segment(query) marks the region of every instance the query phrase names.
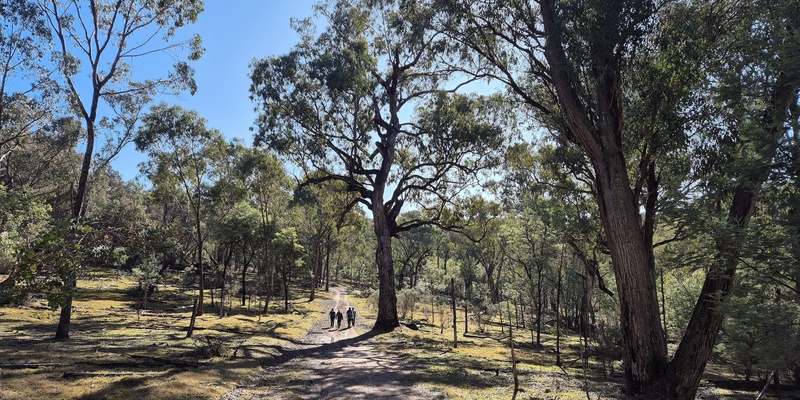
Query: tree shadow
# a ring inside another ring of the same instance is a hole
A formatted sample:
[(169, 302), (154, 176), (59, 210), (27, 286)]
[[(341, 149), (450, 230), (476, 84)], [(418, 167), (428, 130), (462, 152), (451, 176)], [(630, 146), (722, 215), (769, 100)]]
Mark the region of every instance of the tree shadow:
[[(339, 351), (346, 347), (360, 343), (389, 332), (385, 330), (375, 329), (371, 330), (352, 338), (342, 339), (332, 343), (318, 345), (314, 347), (295, 349), (285, 349), (277, 356), (269, 360), (265, 360), (262, 364), (264, 367), (281, 365), (297, 358), (322, 358), (330, 356), (334, 352)], [(309, 343), (293, 340), (287, 340), (291, 343), (297, 345), (309, 345)]]
[[(731, 391), (742, 392), (759, 393), (765, 385), (765, 381), (757, 380), (747, 381), (743, 380), (723, 379), (714, 379), (708, 381), (711, 386), (720, 389)], [(789, 398), (800, 398), (800, 385), (795, 385), (783, 383), (777, 385), (773, 383), (769, 385), (765, 394), (780, 394)]]
[[(152, 382), (158, 382), (170, 379), (180, 373), (186, 371), (183, 369), (172, 369), (163, 374), (134, 377), (125, 377), (102, 388), (94, 392), (76, 398), (83, 400), (117, 398), (122, 393), (124, 393), (126, 398), (150, 398), (152, 395), (150, 387)], [(145, 372), (153, 372), (151, 371), (142, 371)]]

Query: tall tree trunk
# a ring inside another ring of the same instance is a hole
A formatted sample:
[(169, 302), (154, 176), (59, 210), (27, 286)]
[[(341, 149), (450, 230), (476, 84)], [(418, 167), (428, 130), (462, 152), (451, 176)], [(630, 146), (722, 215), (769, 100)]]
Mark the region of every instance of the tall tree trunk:
[(542, 324), (543, 304), (544, 300), (543, 295), (543, 267), (541, 263), (537, 263), (537, 293), (536, 316), (536, 345), (541, 347), (541, 328)]
[(90, 171), (93, 154), (93, 148), (95, 140), (95, 131), (93, 121), (86, 121), (87, 125), (87, 142), (83, 160), (77, 189), (72, 207), (72, 216), (76, 222), (83, 216), (85, 200), (88, 184), (88, 178)]
[[(616, 42), (599, 40), (592, 49), (592, 58), (597, 108), (603, 111), (598, 116), (597, 126), (592, 122), (574, 90), (576, 86), (568, 72), (568, 62), (561, 40), (561, 22), (557, 20), (555, 1), (541, 1), (542, 21), (545, 32), (549, 35), (545, 48), (545, 52), (560, 106), (564, 111), (569, 127), (587, 154), (594, 168), (597, 197), (601, 220), (611, 255), (619, 294), (620, 316), (626, 391), (630, 394), (639, 393), (642, 387), (652, 385), (664, 370), (667, 361), (664, 339), (661, 328), (651, 249), (647, 248), (643, 236), (638, 204), (631, 187), (622, 147), (622, 117), (621, 76), (616, 54)], [(616, 31), (619, 27), (618, 10), (611, 8), (600, 15), (604, 30)]]
[(375, 211), (373, 211), (374, 224), (374, 228), (377, 238), (376, 260), (379, 276), (379, 291), (378, 314), (376, 319), (375, 328), (386, 330), (390, 330), (400, 325), (397, 310), (397, 301), (395, 289), (395, 280), (392, 253), (391, 236), (387, 219), (382, 207), (378, 205), (374, 205)]
[[(733, 289), (734, 278), (744, 237), (744, 232), (755, 209), (761, 186), (768, 176), (772, 167), (765, 162), (755, 169), (737, 186), (728, 214), (728, 222), (735, 234), (730, 237), (723, 237), (717, 240), (717, 255), (708, 272), (684, 336), (673, 359), (668, 366), (662, 384), (666, 385), (672, 396), (677, 399), (693, 399), (697, 390), (708, 359), (712, 351), (725, 316), (719, 307), (727, 300)], [(784, 122), (791, 103), (796, 102), (800, 80), (781, 75), (782, 81), (778, 82), (760, 121), (764, 134), (760, 137), (764, 142), (761, 147), (760, 160), (772, 160), (778, 150), (778, 142), (784, 131)]]
[[(84, 214), (84, 206), (88, 183), (88, 178), (91, 166), (91, 162), (93, 155), (93, 148), (95, 140), (95, 127), (93, 122), (96, 117), (97, 100), (98, 96), (94, 96), (92, 107), (91, 115), (84, 114), (87, 127), (86, 149), (85, 150), (77, 189), (72, 206), (72, 217), (76, 225)], [(55, 336), (56, 339), (68, 339), (70, 330), (73, 296), (71, 292), (67, 297), (61, 310)], [(77, 287), (77, 275), (75, 271), (70, 272), (67, 284), (72, 292)], [(95, 88), (95, 94), (100, 93)]]
[(321, 276), (321, 273), (317, 271), (322, 269), (322, 257), (321, 242), (322, 240), (321, 235), (318, 238), (314, 239), (314, 252), (312, 258), (311, 268), (312, 276), (312, 285), (316, 286)]
[(457, 335), (457, 315), (455, 295), (455, 291), (454, 278), (451, 278), (451, 283), (450, 287), (451, 291), (451, 302), (453, 319), (452, 323), (453, 329), (453, 347), (457, 349), (457, 342), (458, 344)]
[(623, 356), (625, 371), (627, 393), (638, 393), (642, 387), (651, 385), (662, 372), (666, 362), (666, 345), (661, 327), (652, 256), (652, 251), (646, 245), (642, 237), (642, 231), (635, 199), (630, 188), (626, 169), (620, 147), (606, 155), (610, 165), (601, 164), (595, 167), (599, 189), (598, 194), (601, 217), (613, 263), (619, 297), (620, 311), (620, 323), (623, 340)]
[(204, 289), (205, 277), (203, 261), (203, 243), (200, 219), (199, 210), (199, 197), (197, 208), (195, 211), (197, 242), (198, 246), (197, 253), (197, 262), (199, 277), (199, 290), (198, 299), (197, 316), (202, 316), (204, 311), (203, 309), (204, 305)]
[(274, 269), (271, 264), (269, 260), (270, 253), (269, 248), (270, 243), (267, 237), (266, 228), (264, 228), (265, 232), (265, 236), (263, 249), (264, 265), (264, 274), (265, 296), (265, 302), (263, 312), (264, 314), (268, 314), (268, 309), (271, 298), (272, 291), (274, 280)]
[[(69, 339), (69, 334), (71, 322), (71, 312), (73, 300), (73, 295), (68, 295), (61, 309), (55, 337), (57, 339)], [(68, 284), (72, 286), (73, 291), (76, 284), (76, 279), (74, 273), (69, 277), (70, 281)]]
[(271, 293), (273, 285), (273, 276), (274, 272), (269, 259), (270, 254), (269, 249), (271, 240), (270, 223), (270, 218), (269, 213), (270, 209), (267, 196), (266, 196), (263, 188), (259, 186), (258, 191), (259, 209), (261, 220), (261, 232), (263, 236), (263, 271), (265, 295), (265, 302), (263, 310), (264, 315), (268, 314), (268, 310), (271, 299)]
[(222, 276), (222, 280), (220, 290), (219, 300), (220, 304), (219, 311), (219, 317), (222, 318), (224, 317), (225, 299), (225, 290), (226, 278), (228, 267), (227, 263), (223, 266)]
[(274, 267), (270, 266), (266, 283), (267, 288), (266, 295), (264, 310), (264, 314), (268, 314), (268, 310), (269, 304), (271, 300), (272, 291), (274, 288), (274, 283), (275, 271)]
[(281, 274), (282, 278), (282, 281), (284, 294), (285, 312), (289, 312), (289, 283), (287, 274), (283, 273)]
[(581, 299), (578, 319), (579, 321), (578, 325), (582, 336), (586, 339), (589, 335), (591, 329), (590, 324), (590, 314), (592, 303), (592, 291), (594, 283), (594, 276), (592, 271), (587, 270), (583, 276), (584, 284), (584, 291)]
[(660, 280), (661, 304), (662, 322), (665, 342), (669, 342), (669, 338), (667, 328), (666, 303), (665, 297), (664, 278), (663, 267), (660, 272)]
[(494, 275), (494, 271), (497, 270), (497, 279), (499, 279), (500, 271), (500, 267), (492, 266), (486, 269), (487, 284), (489, 288), (490, 295), (490, 299), (493, 304), (497, 304), (500, 300), (500, 296), (499, 287), (496, 280)]
[[(733, 289), (733, 279), (738, 265), (741, 246), (741, 236), (732, 241), (720, 240), (717, 244), (717, 256), (707, 275), (683, 338), (673, 359), (668, 366), (665, 379), (669, 392), (677, 399), (694, 399), (701, 377), (716, 340), (725, 316), (720, 307), (726, 301)], [(757, 192), (740, 187), (736, 191), (729, 215), (730, 220), (736, 227), (739, 232), (743, 230), (754, 208)]]
[(314, 252), (312, 265), (311, 272), (309, 302), (315, 299), (315, 294), (316, 289), (319, 285), (321, 279), (322, 273), (322, 235), (319, 235), (314, 244)]
[(310, 281), (310, 287), (309, 302), (313, 301), (315, 298), (315, 292), (317, 285), (317, 280), (318, 278), (313, 272)]
[[(220, 304), (219, 317), (222, 318), (224, 317), (225, 300), (225, 292), (227, 272), (232, 261), (234, 252), (234, 246), (230, 243), (225, 251), (225, 254), (223, 262), (222, 281), (220, 291)], [(235, 270), (235, 264), (234, 267)]]
[(561, 337), (560, 333), (561, 331), (561, 323), (560, 319), (561, 311), (562, 283), (562, 274), (564, 259), (564, 248), (562, 248), (561, 260), (557, 269), (557, 283), (555, 315), (556, 327), (556, 365), (561, 367), (560, 339)]
[(242, 268), (241, 279), (241, 288), (242, 292), (241, 301), (241, 306), (245, 306), (247, 297), (246, 282), (246, 274), (250, 260), (248, 262), (244, 264)]
[(325, 291), (329, 293), (330, 277), (330, 260), (331, 246), (330, 242), (326, 244), (325, 272)]

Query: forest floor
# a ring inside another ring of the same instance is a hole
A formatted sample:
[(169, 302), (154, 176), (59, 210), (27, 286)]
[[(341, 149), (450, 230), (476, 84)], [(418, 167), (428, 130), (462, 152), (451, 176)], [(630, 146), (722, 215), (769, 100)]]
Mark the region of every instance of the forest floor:
[[(206, 306), (206, 313), (198, 318), (193, 338), (185, 338), (196, 291), (179, 289), (177, 282), (161, 286), (144, 311), (137, 311), (139, 303), (134, 293), (134, 279), (103, 271), (80, 280), (74, 306), (71, 339), (62, 342), (52, 339), (59, 312), (48, 308), (42, 299), (35, 299), (20, 307), (0, 307), (0, 399), (229, 399), (355, 399), (378, 398), (424, 399), (511, 399), (514, 388), (508, 328), (498, 321), (478, 325), (471, 321), (469, 334), (458, 333), (458, 347), (453, 347), (452, 315), (446, 307), (420, 307), (405, 319), (407, 324), (388, 333), (373, 331), (375, 311), (363, 294), (338, 285), (316, 293), (312, 302), (307, 291), (298, 290), (288, 302), (276, 298), (270, 305), (270, 314), (262, 314), (263, 304), (231, 298), (220, 318), (219, 308)], [(603, 363), (594, 356), (583, 369), (579, 337), (567, 331), (560, 341), (562, 368), (555, 366), (555, 336), (543, 333), (541, 346), (531, 346), (531, 331), (514, 331), (519, 389), (517, 399), (622, 399), (619, 361)], [(722, 366), (711, 363), (698, 396), (703, 399), (754, 399), (764, 383), (739, 381)], [(350, 306), (359, 311), (355, 327), (331, 328), (328, 313), (332, 307), (344, 311)], [(800, 399), (800, 388), (787, 386), (770, 387), (764, 399)]]

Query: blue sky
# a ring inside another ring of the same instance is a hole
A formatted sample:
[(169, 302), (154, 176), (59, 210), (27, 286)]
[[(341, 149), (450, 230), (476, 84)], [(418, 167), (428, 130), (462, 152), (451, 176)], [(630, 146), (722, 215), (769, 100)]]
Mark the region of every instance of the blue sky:
[[(180, 105), (185, 108), (195, 110), (208, 121), (208, 126), (220, 130), (227, 138), (240, 137), (249, 145), (252, 141), (252, 134), (249, 130), (256, 116), (249, 98), (249, 64), (255, 58), (284, 54), (299, 40), (299, 35), (290, 28), (290, 19), (310, 17), (315, 0), (206, 0), (205, 9), (195, 24), (184, 27), (179, 35), (188, 37), (192, 34), (199, 33), (203, 39), (204, 55), (199, 61), (192, 63), (198, 88), (194, 97), (186, 93), (179, 97), (166, 97), (159, 100)], [(126, 180), (134, 179), (139, 173), (137, 164), (146, 159), (130, 144), (112, 164)], [(149, 69), (158, 70), (160, 66), (152, 65)], [(163, 71), (167, 70), (170, 65), (163, 65)]]

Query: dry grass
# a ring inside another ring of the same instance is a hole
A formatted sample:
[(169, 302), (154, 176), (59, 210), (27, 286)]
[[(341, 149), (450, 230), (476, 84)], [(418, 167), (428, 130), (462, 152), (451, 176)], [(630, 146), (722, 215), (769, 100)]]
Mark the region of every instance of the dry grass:
[[(52, 340), (58, 319), (58, 311), (48, 309), (43, 302), (35, 300), (20, 308), (0, 308), (0, 361), (7, 368), (0, 368), (0, 399), (67, 398), (104, 398), (127, 399), (158, 398), (218, 398), (259, 371), (262, 360), (271, 357), (292, 340), (304, 334), (314, 320), (306, 314), (321, 307), (325, 294), (321, 293), (315, 302), (307, 302), (307, 293), (298, 291), (299, 298), (290, 303), (295, 313), (286, 314), (274, 312), (264, 317), (255, 311), (256, 304), (249, 310), (235, 301), (228, 316), (219, 319), (217, 310), (206, 305), (206, 313), (197, 319), (193, 338), (185, 339), (194, 293), (162, 286), (149, 304), (151, 310), (136, 312), (137, 301), (132, 294), (135, 283), (132, 279), (104, 274), (95, 274), (79, 283), (72, 318), (71, 339), (66, 341)], [(227, 344), (222, 356), (212, 356), (207, 350), (209, 341)], [(29, 364), (32, 368), (18, 368)]]
[[(430, 384), (455, 399), (488, 399), (511, 398), (513, 394), (513, 378), (508, 329), (495, 324), (486, 325), (484, 331), (463, 334), (463, 321), (459, 321), (458, 348), (453, 348), (453, 330), (447, 327), (440, 334), (440, 327), (421, 324), (419, 330), (404, 328), (395, 331), (394, 335), (380, 337), (381, 349), (388, 353), (403, 353), (411, 364), (420, 369), (429, 377)], [(562, 368), (556, 366), (556, 357), (551, 349), (555, 347), (555, 336), (543, 335), (543, 346), (539, 348), (532, 347), (528, 341), (529, 331), (515, 332), (515, 353), (521, 390), (517, 398), (552, 399), (587, 399), (583, 381), (583, 370), (580, 362), (570, 363), (579, 357), (579, 343), (576, 335), (562, 337)], [(607, 399), (622, 398), (618, 393), (619, 378), (598, 379), (602, 374), (599, 366), (592, 362), (588, 371), (591, 399)]]
[[(97, 274), (79, 282), (79, 294), (76, 298), (70, 341), (52, 340), (59, 312), (48, 309), (42, 301), (33, 301), (21, 308), (0, 308), (0, 365), (0, 399), (77, 398), (146, 399), (201, 399), (234, 398), (265, 373), (261, 366), (306, 333), (331, 299), (328, 293), (319, 290), (315, 301), (307, 302), (308, 294), (298, 290), (290, 306), (294, 313), (279, 313), (283, 302), (274, 302), (269, 315), (260, 315), (257, 311), (262, 305), (240, 306), (236, 298), (227, 317), (219, 318), (217, 309), (206, 306), (206, 314), (198, 318), (193, 339), (185, 339), (195, 292), (161, 285), (146, 311), (137, 314), (132, 279), (111, 274)], [(462, 313), (459, 320), (458, 348), (453, 349), (453, 330), (446, 326), (441, 333), (438, 314), (434, 325), (419, 320), (420, 331), (403, 327), (392, 333), (374, 337), (375, 349), (403, 361), (413, 372), (407, 383), (424, 385), (453, 399), (511, 399), (513, 388), (508, 330), (495, 321), (486, 324), (484, 332), (476, 332), (477, 324), (470, 322), (470, 333), (464, 336)], [(593, 357), (586, 371), (581, 367), (579, 337), (571, 332), (562, 337), (562, 367), (556, 366), (555, 337), (546, 331), (541, 348), (532, 346), (530, 331), (514, 331), (521, 391), (519, 399), (619, 399), (622, 380), (618, 361), (613, 376), (606, 377), (602, 365)], [(753, 399), (761, 387), (756, 384), (741, 385), (725, 368), (711, 364), (707, 370), (707, 379), (701, 392), (705, 399)], [(304, 371), (287, 371), (269, 384), (288, 387), (307, 384)], [(361, 323), (375, 319), (375, 312), (364, 298), (351, 294), (347, 298), (358, 310)], [(428, 310), (415, 312), (415, 317), (429, 317)], [(225, 345), (211, 351), (208, 343)], [(784, 399), (799, 393), (783, 391)]]
[[(482, 333), (474, 321), (470, 321), (468, 334), (464, 335), (463, 312), (458, 314), (458, 348), (453, 348), (452, 314), (445, 313), (446, 323), (442, 332), (439, 314), (435, 315), (436, 324), (428, 324), (426, 318), (430, 318), (430, 305), (423, 305), (413, 314), (424, 319), (416, 322), (420, 329), (416, 331), (403, 326), (391, 335), (379, 336), (380, 348), (387, 353), (402, 354), (427, 377), (421, 379), (455, 399), (510, 399), (513, 394), (513, 380), (508, 328), (500, 325), (498, 319), (485, 324)], [(561, 367), (556, 365), (556, 338), (553, 332), (542, 332), (542, 347), (535, 347), (530, 331), (514, 329), (515, 353), (521, 391), (516, 398), (532, 399), (627, 399), (621, 392), (623, 381), (621, 360), (613, 361), (613, 374), (595, 357), (590, 357), (586, 370), (582, 366), (580, 336), (566, 329), (561, 332)], [(764, 383), (745, 383), (738, 380), (723, 366), (711, 363), (707, 366), (705, 378), (698, 393), (698, 398), (727, 400), (755, 398)], [(800, 398), (800, 387), (783, 387), (780, 392), (768, 391), (762, 399)]]

